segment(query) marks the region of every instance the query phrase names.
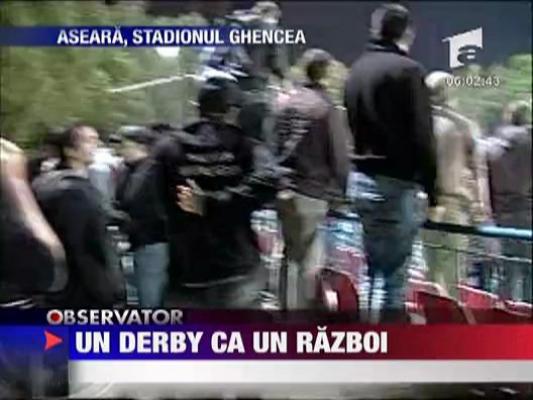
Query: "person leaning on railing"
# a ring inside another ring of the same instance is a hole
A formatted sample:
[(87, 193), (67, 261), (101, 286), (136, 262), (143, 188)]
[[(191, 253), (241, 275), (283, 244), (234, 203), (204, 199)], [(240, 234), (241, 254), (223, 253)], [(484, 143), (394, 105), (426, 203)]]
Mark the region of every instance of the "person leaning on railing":
[[(528, 120), (531, 116), (531, 105), (526, 102), (515, 102), (507, 106), (505, 111), (503, 125), (498, 128), (495, 135), (489, 139), (487, 146), (487, 154), (491, 199), (495, 222), (500, 226), (527, 229), (532, 229), (532, 169), (531, 165), (532, 157), (531, 149), (532, 145), (531, 130)], [(531, 302), (532, 298), (532, 275), (531, 264), (515, 261), (504, 262), (502, 295), (513, 300), (523, 300)], [(531, 260), (531, 242), (504, 239), (502, 243), (502, 252), (504, 256), (524, 258)]]
[[(433, 125), (437, 146), (437, 178), (436, 183), (440, 215), (433, 215), (434, 222), (440, 222), (465, 225), (486, 221), (488, 214), (488, 205), (483, 200), (483, 194), (487, 191), (480, 188), (485, 180), (481, 179), (478, 159), (479, 151), (476, 140), (479, 135), (479, 129), (476, 124), (452, 108), (446, 83), (452, 75), (441, 71), (435, 71), (428, 75), (426, 82), (431, 94)], [(452, 297), (457, 297), (457, 284), (465, 278), (467, 273), (467, 264), (464, 252), (469, 246), (467, 236), (435, 231), (428, 231), (423, 233), (426, 243), (443, 247), (436, 249), (432, 249), (427, 252), (428, 278), (442, 285)]]

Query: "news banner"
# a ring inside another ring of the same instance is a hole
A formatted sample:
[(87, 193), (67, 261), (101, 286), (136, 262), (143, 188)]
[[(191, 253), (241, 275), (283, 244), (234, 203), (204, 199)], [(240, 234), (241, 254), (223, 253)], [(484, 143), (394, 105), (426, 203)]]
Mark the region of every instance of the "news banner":
[[(226, 358), (337, 359), (484, 359), (533, 359), (533, 325), (495, 325), (473, 326), (451, 325), (366, 325), (342, 323), (314, 324), (283, 320), (266, 322), (267, 312), (213, 311), (166, 309), (112, 309), (86, 310), (48, 310), (14, 311), (2, 310), (2, 323), (0, 330), (2, 339), (11, 339), (32, 349), (48, 350), (60, 345), (67, 349), (70, 359), (138, 359), (151, 358), (222, 359)], [(7, 320), (18, 321), (19, 325), (4, 325)], [(262, 318), (246, 322), (253, 313)], [(235, 322), (241, 312), (244, 322)], [(225, 316), (231, 316), (231, 321), (224, 325)]]
[(0, 45), (21, 46), (85, 47), (152, 47), (156, 46), (205, 47), (272, 44), (293, 45), (306, 44), (305, 33), (300, 29), (248, 29), (240, 27), (218, 26), (177, 26), (173, 27), (135, 26), (99, 26), (95, 27), (85, 26), (41, 26), (37, 27), (0, 27)]

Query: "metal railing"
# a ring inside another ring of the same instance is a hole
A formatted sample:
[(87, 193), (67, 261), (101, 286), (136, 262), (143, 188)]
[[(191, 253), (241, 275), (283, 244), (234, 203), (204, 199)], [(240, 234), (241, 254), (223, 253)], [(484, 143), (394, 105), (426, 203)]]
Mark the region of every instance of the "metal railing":
[[(416, 279), (427, 279), (432, 265), (428, 265), (427, 259), (433, 260), (447, 252), (453, 253), (448, 259), (453, 260), (445, 268), (454, 268), (457, 272), (457, 284), (463, 284), (505, 296), (511, 296), (504, 289), (507, 271), (519, 264), (532, 271), (531, 252), (526, 256), (511, 255), (502, 250), (501, 242), (514, 241), (530, 245), (532, 238), (532, 231), (528, 230), (488, 225), (470, 226), (427, 221), (423, 226), (420, 234), (414, 242), (412, 254), (409, 263), (409, 276)], [(348, 272), (354, 278), (363, 299), (368, 285), (367, 266), (365, 261), (361, 227), (357, 215), (349, 212), (334, 211), (329, 214), (328, 221), (324, 226), (326, 246), (326, 256), (325, 265)], [(264, 266), (269, 270), (269, 291), (278, 292), (279, 270), (283, 258), (281, 233), (275, 211), (269, 210), (258, 212), (254, 217), (254, 225), (258, 233), (262, 245)], [(463, 237), (464, 246), (454, 248), (446, 245), (447, 241), (433, 240), (425, 232), (443, 233), (449, 237)], [(529, 300), (527, 293), (521, 293)], [(364, 307), (365, 301), (360, 302)]]
[[(409, 276), (418, 279), (425, 279), (429, 269), (426, 259), (431, 258), (432, 252), (452, 251), (454, 263), (448, 268), (458, 268), (466, 266), (467, 270), (457, 274), (462, 283), (493, 292), (500, 293), (502, 275), (506, 264), (515, 263), (531, 266), (532, 262), (531, 257), (516, 257), (501, 253), (501, 246), (493, 246), (492, 251), (482, 244), (477, 246), (472, 244), (473, 239), (494, 241), (513, 240), (524, 242), (532, 242), (532, 231), (528, 230), (485, 225), (477, 226), (469, 226), (427, 221), (423, 227), (422, 234), (415, 240), (409, 266)], [(368, 283), (361, 228), (356, 213), (334, 211), (329, 214), (327, 222), (322, 228), (325, 233), (326, 251), (325, 265), (342, 270), (351, 274), (358, 285), (363, 296)], [(276, 300), (279, 294), (280, 268), (283, 258), (283, 241), (279, 222), (275, 210), (267, 209), (255, 213), (253, 217), (253, 225), (259, 237), (263, 266), (267, 271), (267, 279), (265, 293), (271, 293), (264, 298), (272, 302), (272, 307), (277, 307)], [(450, 235), (463, 235), (468, 239), (468, 245), (463, 248), (451, 248), (441, 243), (433, 243), (424, 237), (423, 231), (441, 232)], [(126, 250), (122, 254), (122, 269), (125, 274), (128, 285), (129, 304), (135, 305), (137, 301), (133, 278), (133, 268), (131, 255)], [(477, 279), (486, 282), (476, 282)], [(482, 277), (475, 277), (476, 273)]]
[[(502, 227), (494, 225), (482, 225), (474, 226), (435, 222), (427, 220), (423, 226), (424, 229), (441, 231), (449, 233), (453, 233), (486, 237), (525, 240), (532, 240), (533, 234), (531, 230), (513, 228), (511, 227)], [(359, 221), (359, 217), (354, 213), (339, 211), (332, 211), (328, 214), (332, 217), (354, 221)]]

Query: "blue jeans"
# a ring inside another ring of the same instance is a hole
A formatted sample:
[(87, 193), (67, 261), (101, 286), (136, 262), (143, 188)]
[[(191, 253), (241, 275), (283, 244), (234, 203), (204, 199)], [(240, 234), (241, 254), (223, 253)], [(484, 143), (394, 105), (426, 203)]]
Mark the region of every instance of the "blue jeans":
[[(414, 183), (383, 176), (370, 176), (357, 172), (350, 177), (351, 182), (348, 195), (354, 200), (356, 211), (360, 218), (363, 230), (363, 242), (368, 266), (369, 282), (368, 298), (366, 303), (370, 311), (377, 314), (370, 319), (384, 320), (383, 311), (402, 314), (405, 308), (405, 304), (408, 273), (408, 263), (412, 250), (413, 243), (420, 227), (425, 218), (424, 204), (421, 198), (417, 196), (420, 191), (420, 186)], [(373, 302), (380, 277), (383, 282), (383, 306), (378, 308)]]
[(135, 279), (137, 286), (139, 301), (140, 308), (157, 308), (162, 306), (164, 293), (167, 282), (167, 267), (169, 262), (168, 247), (168, 243), (157, 243), (139, 247), (134, 253), (134, 261)]

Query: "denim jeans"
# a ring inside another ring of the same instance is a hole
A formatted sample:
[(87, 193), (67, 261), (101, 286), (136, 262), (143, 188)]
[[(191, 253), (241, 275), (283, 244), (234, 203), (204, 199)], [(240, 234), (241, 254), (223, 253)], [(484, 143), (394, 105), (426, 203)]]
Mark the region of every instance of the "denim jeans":
[(153, 244), (147, 245), (138, 248), (134, 253), (134, 261), (135, 279), (137, 287), (139, 300), (139, 304), (141, 308), (157, 308), (162, 306), (164, 293), (167, 282), (167, 269), (169, 261), (168, 248), (168, 243), (157, 243)]
[[(403, 314), (405, 307), (406, 292), (408, 276), (408, 263), (412, 250), (413, 243), (420, 227), (425, 218), (425, 201), (419, 196), (420, 186), (414, 183), (383, 176), (371, 176), (357, 172), (351, 175), (348, 195), (354, 200), (356, 211), (359, 215), (363, 230), (363, 243), (368, 266), (369, 282), (368, 298), (366, 303), (370, 312), (369, 317), (371, 321), (384, 321), (389, 313)], [(381, 306), (374, 301), (380, 277), (383, 282), (383, 302)]]

